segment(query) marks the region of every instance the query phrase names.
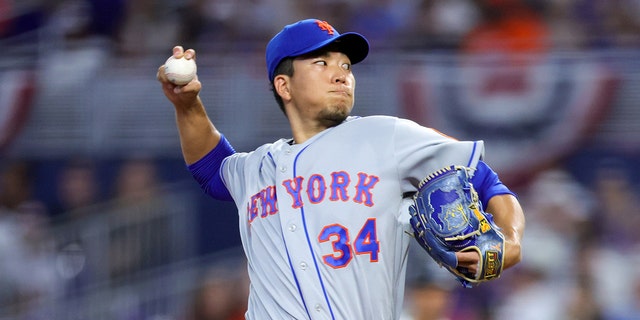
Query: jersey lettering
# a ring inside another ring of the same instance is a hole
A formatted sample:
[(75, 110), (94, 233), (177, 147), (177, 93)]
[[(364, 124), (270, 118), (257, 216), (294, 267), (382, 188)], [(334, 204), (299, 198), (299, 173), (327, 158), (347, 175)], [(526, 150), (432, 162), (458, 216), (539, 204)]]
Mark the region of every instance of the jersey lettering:
[(276, 194), (275, 186), (271, 186), (262, 190), (258, 193), (252, 196), (251, 197), (249, 202), (247, 205), (248, 219), (250, 223), (259, 215), (262, 219), (270, 215), (274, 215), (278, 212)]
[[(349, 189), (352, 180), (350, 174), (344, 171), (332, 172), (329, 178), (319, 174), (311, 175), (305, 184), (305, 177), (299, 176), (292, 179), (283, 180), (282, 185), (291, 197), (291, 208), (298, 209), (304, 206), (306, 200), (311, 204), (321, 204), (327, 197), (331, 201), (341, 201), (345, 202), (350, 200)], [(250, 223), (254, 221), (257, 217), (264, 218), (278, 213), (278, 202), (276, 190), (276, 186), (268, 186), (257, 193), (251, 196), (247, 205), (247, 218)], [(374, 205), (372, 190), (379, 181), (379, 177), (360, 172), (358, 175), (358, 183), (353, 188), (355, 195), (353, 202), (370, 207)], [(306, 193), (306, 199), (302, 199)]]
[[(374, 205), (373, 200), (373, 195), (371, 191), (379, 180), (378, 177), (360, 172), (358, 175), (358, 183), (355, 187), (356, 195), (353, 200), (357, 203), (363, 204), (370, 207)], [(347, 201), (349, 198), (346, 190), (351, 180), (348, 173), (342, 171), (340, 172), (335, 172), (331, 174), (331, 195), (329, 199), (333, 202), (338, 200)], [(320, 203), (325, 196), (326, 188), (325, 178), (321, 175), (315, 174), (310, 177), (310, 181), (307, 184), (307, 197), (311, 203)], [(296, 209), (302, 207), (304, 204), (301, 196), (303, 192), (302, 188), (304, 179), (303, 177), (299, 176), (292, 179), (287, 179), (281, 183), (292, 198), (292, 207)]]
[(370, 207), (374, 205), (372, 199), (372, 195), (371, 190), (379, 180), (379, 178), (375, 176), (369, 175), (365, 173), (358, 173), (359, 180), (356, 189), (356, 195), (354, 201), (358, 203), (362, 203)]
[(302, 187), (303, 177), (298, 176), (297, 178), (285, 180), (282, 184), (286, 189), (288, 193), (292, 196), (293, 200), (292, 208), (296, 209), (302, 207), (301, 189)]
[(332, 173), (331, 193), (330, 200), (335, 201), (341, 200), (345, 202), (349, 200), (349, 197), (347, 191), (347, 187), (350, 182), (350, 177), (348, 173), (344, 171), (337, 172)]
[(273, 215), (278, 212), (277, 203), (276, 190), (275, 186), (270, 186), (260, 192), (263, 196), (261, 200), (263, 204), (263, 213), (262, 217), (266, 217), (268, 215)]
[(320, 175), (315, 174), (310, 177), (307, 188), (307, 192), (310, 202), (315, 204), (319, 203), (324, 199), (326, 188), (324, 177)]
[(258, 216), (258, 212), (259, 208), (258, 203), (260, 197), (260, 193), (253, 195), (250, 199), (249, 203), (247, 205), (248, 220), (251, 222)]

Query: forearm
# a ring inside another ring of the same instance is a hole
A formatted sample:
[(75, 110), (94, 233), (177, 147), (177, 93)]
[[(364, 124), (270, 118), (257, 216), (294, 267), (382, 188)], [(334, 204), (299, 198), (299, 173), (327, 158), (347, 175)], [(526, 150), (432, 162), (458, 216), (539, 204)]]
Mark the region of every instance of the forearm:
[(192, 164), (204, 156), (217, 146), (220, 140), (220, 134), (215, 127), (209, 118), (203, 105), (199, 97), (198, 97), (192, 106), (188, 108), (175, 108), (176, 116), (176, 120), (183, 156), (187, 165)]
[[(163, 65), (158, 68), (156, 76), (157, 80), (161, 83), (164, 94), (174, 107), (177, 126), (183, 155), (185, 162), (189, 165), (194, 163), (203, 157), (217, 146), (220, 140), (220, 135), (207, 115), (205, 108), (199, 96), (202, 86), (196, 75), (189, 83), (182, 85), (178, 85), (174, 84), (169, 81), (165, 72), (166, 67)], [(185, 50), (180, 46), (174, 46), (172, 57), (178, 59), (182, 58), (191, 59), (195, 59), (195, 51), (192, 49)]]
[(495, 223), (500, 227), (505, 239), (505, 244), (504, 261), (503, 270), (516, 265), (522, 259), (521, 246), (521, 241), (523, 236), (525, 225), (525, 219), (523, 211), (517, 199), (513, 195), (507, 194), (494, 196), (490, 199), (486, 211), (493, 215)]

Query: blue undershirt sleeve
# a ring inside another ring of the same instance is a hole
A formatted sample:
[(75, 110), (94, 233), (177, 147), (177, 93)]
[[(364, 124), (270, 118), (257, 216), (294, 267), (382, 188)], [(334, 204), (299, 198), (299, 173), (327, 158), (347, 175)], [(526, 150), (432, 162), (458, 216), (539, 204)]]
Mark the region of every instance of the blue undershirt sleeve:
[(499, 179), (497, 174), (483, 161), (479, 161), (474, 174), (471, 180), (471, 182), (478, 193), (479, 198), (485, 210), (488, 203), (491, 198), (497, 195), (507, 194), (516, 195), (503, 184)]
[(235, 153), (235, 151), (227, 139), (222, 135), (220, 141), (216, 147), (203, 157), (194, 163), (187, 166), (192, 175), (199, 184), (205, 193), (216, 199), (224, 201), (232, 201), (233, 199), (230, 194), (223, 181), (220, 170), (224, 159), (229, 156)]

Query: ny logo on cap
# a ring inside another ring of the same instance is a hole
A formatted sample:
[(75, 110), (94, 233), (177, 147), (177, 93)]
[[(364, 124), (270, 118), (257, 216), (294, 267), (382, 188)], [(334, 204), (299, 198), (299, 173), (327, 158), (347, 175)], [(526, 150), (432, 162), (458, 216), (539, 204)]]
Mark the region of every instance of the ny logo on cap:
[(316, 23), (320, 29), (326, 31), (329, 35), (333, 35), (334, 34), (334, 30), (332, 26), (327, 22), (326, 21), (316, 20)]

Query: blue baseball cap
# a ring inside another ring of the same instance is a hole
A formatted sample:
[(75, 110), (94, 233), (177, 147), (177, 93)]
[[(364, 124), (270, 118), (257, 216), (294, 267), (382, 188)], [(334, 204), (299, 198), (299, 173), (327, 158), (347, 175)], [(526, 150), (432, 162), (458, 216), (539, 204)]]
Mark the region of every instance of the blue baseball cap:
[(321, 48), (332, 43), (336, 43), (339, 50), (348, 56), (353, 65), (365, 59), (368, 54), (369, 48), (369, 44), (365, 37), (358, 33), (350, 32), (341, 34), (326, 21), (315, 19), (306, 19), (287, 25), (277, 34), (271, 39), (266, 48), (266, 58), (269, 80), (273, 80), (276, 67), (284, 58), (294, 57), (306, 54)]

